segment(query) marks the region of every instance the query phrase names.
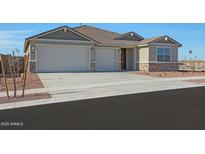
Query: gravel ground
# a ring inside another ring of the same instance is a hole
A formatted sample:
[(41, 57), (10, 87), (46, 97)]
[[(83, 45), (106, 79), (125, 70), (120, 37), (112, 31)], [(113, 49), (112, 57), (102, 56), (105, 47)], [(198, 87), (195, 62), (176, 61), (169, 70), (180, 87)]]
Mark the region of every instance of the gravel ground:
[[(26, 89), (31, 89), (44, 88), (44, 87), (40, 79), (37, 74), (29, 74), (27, 80), (26, 85)], [(22, 79), (23, 74), (21, 77), (17, 78), (16, 83), (17, 81), (17, 90), (22, 90), (23, 86)], [(1, 78), (0, 83), (0, 92), (5, 92), (6, 90), (3, 78)], [(9, 91), (12, 91), (13, 89), (13, 83), (12, 78), (8, 78), (7, 80)]]
[(8, 103), (17, 102), (24, 101), (35, 100), (44, 99), (51, 98), (51, 95), (48, 93), (37, 93), (35, 94), (28, 94), (23, 97), (21, 96), (17, 96), (16, 98), (12, 97), (9, 98), (5, 97), (0, 97), (0, 104)]

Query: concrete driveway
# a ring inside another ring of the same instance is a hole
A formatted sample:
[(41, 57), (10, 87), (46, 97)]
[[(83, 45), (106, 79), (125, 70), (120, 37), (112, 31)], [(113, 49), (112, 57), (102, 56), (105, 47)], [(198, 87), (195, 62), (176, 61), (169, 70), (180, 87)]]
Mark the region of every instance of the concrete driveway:
[(109, 86), (114, 84), (118, 84), (116, 85), (132, 82), (142, 82), (149, 81), (155, 78), (152, 77), (144, 76), (134, 74), (134, 72), (114, 72), (106, 73), (108, 72), (104, 73), (39, 73), (39, 76), (47, 88), (52, 89), (52, 90), (60, 88), (61, 89), (75, 89), (79, 87), (79, 88), (96, 87)]
[(204, 84), (198, 84), (182, 81), (188, 79), (193, 79), (191, 78), (160, 78), (138, 75), (133, 72), (104, 72), (102, 73), (39, 73), (39, 76), (42, 81), (44, 85), (55, 100), (56, 102), (67, 101), (79, 100), (93, 98), (112, 96), (129, 94), (146, 92), (173, 89), (187, 88), (190, 87), (204, 86)]

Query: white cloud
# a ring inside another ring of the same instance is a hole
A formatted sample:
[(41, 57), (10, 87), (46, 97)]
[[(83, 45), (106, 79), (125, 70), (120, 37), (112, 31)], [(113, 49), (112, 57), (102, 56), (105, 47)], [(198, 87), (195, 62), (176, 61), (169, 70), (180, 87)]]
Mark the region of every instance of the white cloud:
[(21, 51), (21, 55), (23, 53), (23, 49), (25, 37), (26, 38), (30, 36), (34, 33), (34, 31), (28, 30), (0, 30), (0, 52), (6, 54), (11, 53), (13, 49), (17, 48)]
[(18, 39), (19, 37), (22, 38), (29, 35), (29, 34), (33, 33), (33, 31), (27, 30), (0, 30), (0, 40), (7, 39)]

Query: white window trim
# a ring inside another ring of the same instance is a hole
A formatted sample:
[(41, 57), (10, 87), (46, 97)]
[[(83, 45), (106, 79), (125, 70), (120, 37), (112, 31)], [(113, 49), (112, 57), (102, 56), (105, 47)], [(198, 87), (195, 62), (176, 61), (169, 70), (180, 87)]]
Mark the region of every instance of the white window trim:
[[(155, 51), (156, 53), (156, 62), (161, 63), (171, 63), (172, 61), (172, 47), (156, 47)], [(163, 61), (158, 61), (157, 54), (157, 49), (159, 49), (160, 48), (164, 48), (162, 49), (167, 48), (171, 49), (170, 50), (170, 61), (169, 62)]]

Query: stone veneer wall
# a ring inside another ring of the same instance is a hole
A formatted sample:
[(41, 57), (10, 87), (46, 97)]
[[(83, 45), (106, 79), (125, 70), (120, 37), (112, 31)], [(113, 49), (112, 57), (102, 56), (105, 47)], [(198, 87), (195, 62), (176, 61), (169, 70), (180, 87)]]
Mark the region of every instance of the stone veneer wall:
[(139, 71), (149, 71), (149, 63), (140, 63), (136, 65), (139, 65)]
[(29, 62), (29, 71), (32, 73), (36, 72), (36, 62)]
[(157, 71), (177, 71), (178, 69), (178, 63), (139, 63), (139, 71), (148, 71), (152, 72)]
[(178, 69), (178, 63), (150, 63), (149, 66), (149, 71), (177, 71)]

